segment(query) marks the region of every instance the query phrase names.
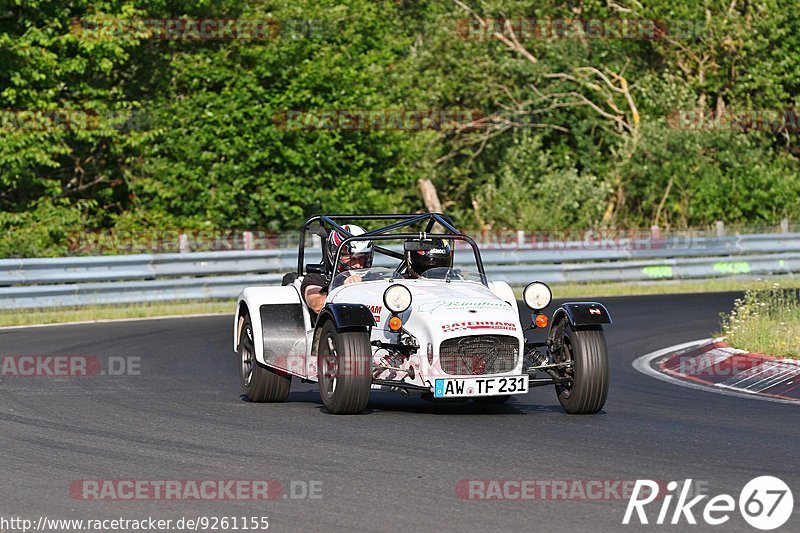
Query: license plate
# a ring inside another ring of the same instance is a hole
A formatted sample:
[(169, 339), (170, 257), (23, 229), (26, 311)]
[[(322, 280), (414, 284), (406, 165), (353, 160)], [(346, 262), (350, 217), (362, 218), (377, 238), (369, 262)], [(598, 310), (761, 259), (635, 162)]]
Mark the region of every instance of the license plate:
[(529, 376), (486, 377), (435, 379), (434, 398), (464, 397), (490, 396), (528, 393)]

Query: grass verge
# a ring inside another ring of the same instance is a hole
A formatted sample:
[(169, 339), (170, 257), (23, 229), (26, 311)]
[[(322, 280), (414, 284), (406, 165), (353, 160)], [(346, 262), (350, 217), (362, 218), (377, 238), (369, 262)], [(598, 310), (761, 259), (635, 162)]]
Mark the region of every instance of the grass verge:
[(762, 284), (747, 289), (743, 298), (736, 300), (732, 313), (722, 315), (722, 332), (731, 346), (750, 352), (783, 357), (800, 358), (800, 291), (795, 287), (786, 287), (779, 283), (762, 282)]
[[(729, 292), (744, 291), (751, 287), (759, 286), (764, 280), (747, 280), (731, 278), (726, 279), (661, 281), (657, 282), (598, 283), (550, 284), (554, 298), (594, 298), (616, 296), (701, 293), (710, 292)], [(780, 280), (781, 284), (786, 287), (800, 287), (800, 279), (782, 277), (766, 280), (771, 282)], [(519, 287), (515, 289), (516, 295), (521, 298), (523, 287)]]
[(0, 312), (0, 326), (22, 326), (26, 325), (120, 319), (142, 318), (199, 314), (226, 313), (234, 313), (235, 300), (217, 300), (211, 301), (172, 302), (144, 304), (110, 305), (63, 308), (53, 309), (29, 309), (6, 311)]

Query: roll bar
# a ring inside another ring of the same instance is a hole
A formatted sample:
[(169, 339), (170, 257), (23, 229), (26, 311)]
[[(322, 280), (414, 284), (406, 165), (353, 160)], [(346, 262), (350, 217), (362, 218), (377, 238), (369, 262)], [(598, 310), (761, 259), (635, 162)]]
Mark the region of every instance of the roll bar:
[[(455, 227), (451, 218), (441, 213), (426, 213), (422, 214), (387, 214), (365, 215), (348, 214), (330, 215), (316, 215), (307, 219), (301, 228), (298, 255), (297, 276), (303, 276), (306, 232), (311, 224), (320, 222), (348, 237), (338, 247), (334, 264), (338, 264), (343, 246), (353, 241), (368, 241), (399, 240), (437, 238), (452, 240), (460, 240), (468, 243), (473, 250), (478, 270), (483, 284), (488, 285), (484, 267), (477, 244), (472, 238), (462, 233)], [(378, 220), (395, 221), (387, 225), (356, 236), (345, 230), (340, 223), (358, 220)], [(403, 254), (383, 247), (375, 246), (376, 252), (398, 259), (403, 259)], [(390, 233), (398, 229), (413, 226), (426, 221), (425, 231)], [(448, 232), (446, 233), (429, 233), (437, 222)]]

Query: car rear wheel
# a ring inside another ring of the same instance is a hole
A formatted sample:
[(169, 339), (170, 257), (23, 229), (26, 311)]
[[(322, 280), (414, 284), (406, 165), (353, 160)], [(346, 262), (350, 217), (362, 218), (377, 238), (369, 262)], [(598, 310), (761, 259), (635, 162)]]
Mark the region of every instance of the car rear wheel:
[(239, 351), (240, 361), (239, 370), (241, 387), (246, 398), (253, 402), (280, 402), (285, 401), (289, 394), (291, 383), (291, 376), (261, 365), (256, 359), (251, 319), (249, 313), (244, 313), (240, 319)]
[(560, 404), (568, 414), (593, 414), (599, 412), (603, 407), (607, 398), (609, 386), (609, 367), (606, 343), (602, 329), (598, 326), (583, 328), (573, 328), (565, 318), (557, 327), (556, 333), (561, 342), (560, 350), (555, 354), (557, 362), (572, 362), (572, 367), (566, 374), (572, 377), (570, 381), (556, 385), (556, 390)]
[(321, 398), (324, 406), (331, 414), (359, 414), (367, 407), (372, 381), (372, 356), (369, 333), (365, 331), (352, 331), (338, 332), (331, 321), (326, 321), (320, 331), (316, 344), (318, 363), (318, 375)]

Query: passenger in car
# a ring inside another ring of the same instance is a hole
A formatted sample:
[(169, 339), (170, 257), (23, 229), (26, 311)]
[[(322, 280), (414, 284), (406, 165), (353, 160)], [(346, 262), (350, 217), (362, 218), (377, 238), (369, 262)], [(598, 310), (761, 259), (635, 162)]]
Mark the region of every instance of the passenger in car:
[(453, 255), (451, 247), (449, 243), (443, 239), (430, 239), (419, 242), (419, 249), (415, 250), (406, 250), (404, 262), (404, 276), (409, 279), (415, 279), (420, 277), (428, 270), (434, 268), (451, 268), (453, 264)]

